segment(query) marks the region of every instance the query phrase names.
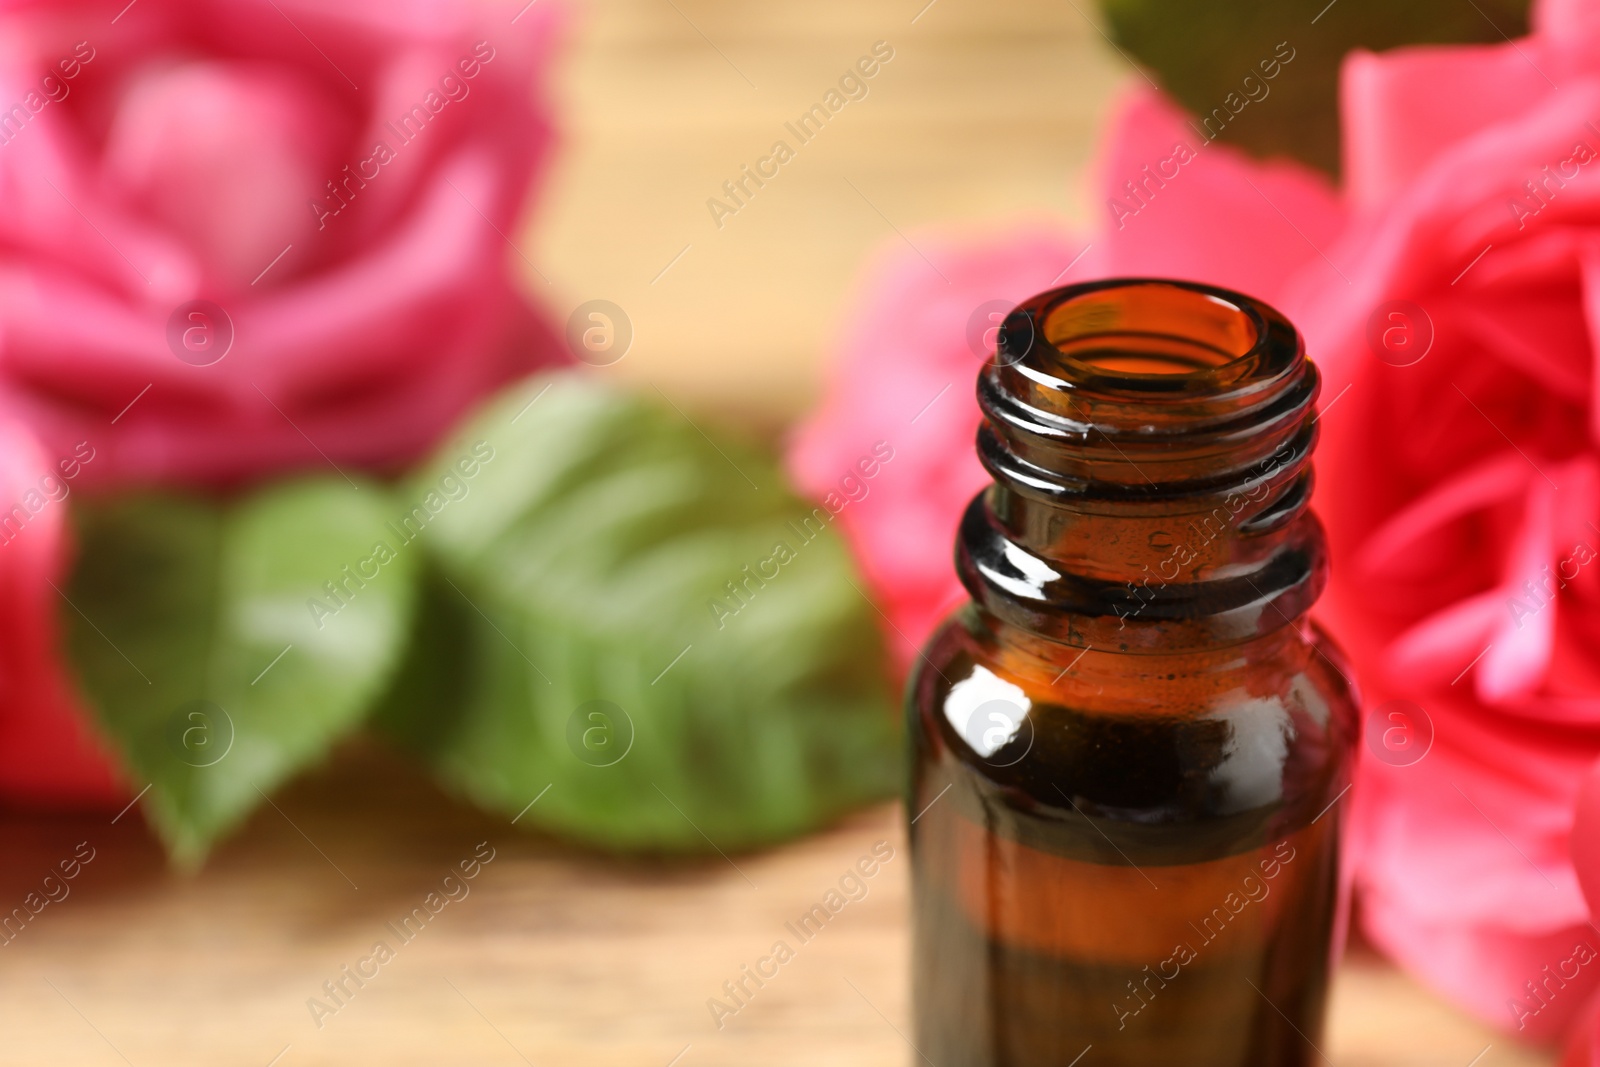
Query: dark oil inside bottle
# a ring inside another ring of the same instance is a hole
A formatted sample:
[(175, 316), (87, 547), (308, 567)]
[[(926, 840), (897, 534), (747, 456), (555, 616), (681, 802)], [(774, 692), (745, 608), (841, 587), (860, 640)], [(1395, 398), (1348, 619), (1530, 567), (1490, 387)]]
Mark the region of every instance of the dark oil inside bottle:
[[(1320, 528), (1306, 508), (1315, 380), (1297, 343), (1241, 370), (1225, 349), (1255, 345), (1277, 322), (1257, 319), (1242, 342), (1222, 335), (1236, 325), (1207, 307), (1218, 322), (1215, 360), (1188, 360), (1191, 344), (1143, 339), (1120, 361), (1103, 341), (1077, 385), (1096, 372), (1176, 378), (1148, 385), (1159, 401), (1126, 398), (1119, 380), (1093, 381), (1060, 404), (1043, 390), (1024, 394), (1053, 367), (990, 367), (979, 389), (987, 420), (978, 445), (997, 484), (972, 503), (958, 538), (958, 567), (973, 599), (934, 634), (914, 671), (908, 698), (914, 771), (908, 803), (913, 871), (914, 1046), (936, 1067), (1286, 1067), (1317, 1062), (1328, 979), (1343, 913), (1339, 860), (1340, 812), (1359, 726), (1352, 689), (1335, 647), (1303, 619), (1324, 576)], [(1159, 283), (1131, 282), (1132, 295), (1094, 293), (1059, 335), (1161, 310)], [(1121, 418), (1138, 431), (1159, 430), (1174, 385), (1169, 432), (1114, 439)], [(1207, 516), (1233, 485), (1248, 487), (1249, 504)], [(1179, 294), (1159, 328), (1180, 329), (1193, 310)], [(1058, 294), (1033, 300), (1046, 334)], [(1070, 358), (1073, 341), (1051, 336), (1053, 359)], [(1088, 428), (1073, 438), (1075, 413)], [(1205, 452), (1219, 440), (1234, 452)]]
[[(921, 814), (913, 828), (918, 1043), (942, 1067), (1069, 1065), (1086, 1052), (1084, 1064), (1284, 1067), (1314, 1062), (1329, 968), (1338, 881), (1337, 767), (1308, 768), (1303, 794), (1239, 809), (1252, 798), (1218, 795), (1216, 776), (1224, 767), (1256, 788), (1284, 764), (1284, 750), (1268, 744), (1257, 760), (1239, 752), (1236, 722), (1185, 716), (1098, 714), (1035, 702), (1028, 711), (1035, 726), (996, 750), (977, 768), (954, 753), (963, 741), (945, 736), (938, 756), (924, 757), (914, 793)], [(1295, 708), (1284, 719), (1265, 711), (1289, 743), (1322, 738), (1326, 729)], [(941, 668), (952, 680), (972, 676), (959, 656)], [(1098, 768), (1135, 768), (1131, 773), (1095, 781)], [(932, 725), (943, 735), (956, 733), (949, 722)]]

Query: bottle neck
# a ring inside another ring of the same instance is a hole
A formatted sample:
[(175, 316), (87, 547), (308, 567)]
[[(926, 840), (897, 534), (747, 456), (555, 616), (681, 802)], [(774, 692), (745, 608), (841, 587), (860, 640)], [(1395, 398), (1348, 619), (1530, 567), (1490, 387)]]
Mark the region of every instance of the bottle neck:
[(958, 534), (957, 571), (978, 605), (1004, 622), (1054, 641), (1106, 650), (1170, 652), (1247, 641), (1287, 626), (1309, 609), (1323, 586), (1326, 566), (1321, 527), (1308, 509), (1318, 376), (1293, 328), (1269, 307), (1225, 291), (1173, 283), (1122, 281), (1071, 287), (1035, 297), (1007, 318), (996, 355), (980, 376), (978, 394), (984, 416), (977, 451), (996, 483), (973, 499)]

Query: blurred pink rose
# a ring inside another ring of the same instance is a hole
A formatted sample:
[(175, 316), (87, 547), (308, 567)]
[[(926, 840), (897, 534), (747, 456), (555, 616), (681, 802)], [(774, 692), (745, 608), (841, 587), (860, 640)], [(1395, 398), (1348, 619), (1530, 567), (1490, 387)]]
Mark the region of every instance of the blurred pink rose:
[[(947, 555), (961, 508), (986, 479), (969, 457), (979, 416), (970, 388), (979, 358), (965, 347), (966, 316), (989, 300), (1098, 276), (1153, 273), (1231, 286), (1273, 302), (1302, 328), (1325, 376), (1317, 506), (1329, 530), (1335, 578), (1319, 609), (1356, 662), (1372, 709), (1401, 697), (1421, 707), (1434, 728), (1433, 747), (1419, 763), (1377, 758), (1383, 731), (1374, 732), (1351, 804), (1353, 857), (1367, 936), (1433, 986), (1497, 1026), (1537, 1039), (1559, 1034), (1600, 984), (1600, 964), (1544, 987), (1547, 973), (1566, 973), (1577, 941), (1594, 939), (1568, 846), (1579, 782), (1600, 751), (1600, 376), (1600, 127), (1600, 13), (1600, 5), (1572, 1), (1539, 5), (1532, 37), (1499, 47), (1420, 47), (1347, 59), (1343, 88), (1347, 180), (1342, 195), (1297, 166), (1254, 162), (1213, 144), (1153, 93), (1137, 92), (1116, 118), (1100, 164), (1105, 222), (1087, 238), (1019, 236), (976, 248), (917, 239), (940, 273), (910, 253), (881, 270), (844, 344), (835, 384), (796, 442), (791, 461), (799, 483), (819, 493), (865, 437), (908, 437), (869, 498), (839, 516), (896, 628), (903, 664), (946, 604), (962, 596)], [(954, 379), (938, 429), (905, 428), (902, 412)]]
[[(1595, 371), (1600, 304), (1600, 138), (1600, 61), (1591, 5), (1555, 1), (1536, 7), (1532, 37), (1500, 47), (1410, 49), (1348, 58), (1342, 83), (1350, 229), (1326, 250), (1349, 284), (1295, 282), (1287, 310), (1304, 325), (1328, 373), (1319, 469), (1319, 500), (1338, 568), (1323, 610), (1358, 665), (1373, 705), (1401, 696), (1426, 710), (1437, 733), (1433, 752), (1411, 767), (1368, 758), (1353, 809), (1364, 928), (1376, 943), (1443, 992), (1490, 1021), (1525, 1037), (1548, 1038), (1564, 1029), (1600, 984), (1600, 964), (1570, 963), (1580, 940), (1599, 948), (1571, 861), (1570, 839), (1579, 781), (1600, 752), (1600, 546), (1600, 380)], [(1408, 301), (1423, 312), (1392, 317), (1394, 300)]]
[(0, 196), (10, 209), (0, 214), (0, 382), (54, 453), (89, 439), (102, 455), (85, 475), (96, 483), (234, 481), (284, 468), (342, 465), (388, 469), (421, 452), (480, 395), (556, 355), (559, 342), (518, 296), (521, 255), (511, 247), (531, 184), (547, 158), (552, 134), (538, 84), (550, 57), (557, 21), (551, 4), (390, 4), (359, 0), (112, 1), (8, 4), (0, 15)]
[(100, 458), (91, 447), (51, 458), (9, 413), (0, 413), (0, 550), (0, 803), (64, 805), (111, 802), (122, 796), (123, 787), (73, 699), (57, 652), (57, 616), (68, 608), (55, 587), (66, 582), (63, 537), (67, 500)]
[[(1600, 936), (1600, 929), (1595, 924), (1600, 921), (1600, 763), (1596, 763), (1587, 773), (1580, 788), (1575, 814), (1571, 845), (1574, 865), (1590, 909), (1590, 929)], [(1561, 1067), (1600, 1067), (1600, 995), (1590, 1001), (1573, 1032)], [(1600, 937), (1584, 936), (1590, 946), (1600, 949)]]

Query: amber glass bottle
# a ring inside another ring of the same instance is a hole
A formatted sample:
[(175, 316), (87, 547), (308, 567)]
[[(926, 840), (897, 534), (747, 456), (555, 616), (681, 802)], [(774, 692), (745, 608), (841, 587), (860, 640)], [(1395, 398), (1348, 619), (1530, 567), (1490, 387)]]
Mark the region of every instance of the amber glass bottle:
[(1085, 1067), (1274, 1067), (1314, 1063), (1332, 955), (1343, 929), (1338, 826), (1360, 724), (1341, 655), (1304, 617), (1324, 583), (1322, 528), (1308, 509), (1318, 376), (1293, 326), (1271, 307), (1233, 292), (1187, 283), (1138, 279), (1083, 284), (1037, 295), (1009, 315), (977, 386), (984, 417), (976, 447), (994, 482), (967, 509), (958, 532), (957, 569), (972, 598), (939, 627), (914, 670), (907, 698), (915, 767), (908, 807), (913, 862), (915, 1047), (938, 1067)]

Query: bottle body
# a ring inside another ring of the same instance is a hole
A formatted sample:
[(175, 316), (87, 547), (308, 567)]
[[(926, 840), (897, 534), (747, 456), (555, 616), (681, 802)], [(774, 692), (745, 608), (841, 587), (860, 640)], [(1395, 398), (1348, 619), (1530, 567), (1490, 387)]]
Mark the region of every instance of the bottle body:
[[(913, 776), (907, 808), (913, 868), (915, 1045), (941, 1067), (1067, 1067), (1084, 1054), (1096, 1065), (1192, 1064), (1196, 1067), (1276, 1067), (1314, 1062), (1332, 955), (1343, 930), (1338, 827), (1360, 725), (1354, 695), (1337, 649), (1303, 618), (1324, 577), (1320, 527), (1307, 509), (1315, 379), (1298, 349), (1253, 377), (1270, 382), (1238, 409), (1239, 378), (1218, 386), (1216, 369), (1245, 357), (1218, 342), (1215, 353), (1171, 367), (1140, 353), (1141, 337), (1179, 333), (1194, 286), (1177, 288), (1178, 313), (1157, 330), (1139, 329), (1145, 298), (1161, 283), (1127, 282), (1075, 288), (1034, 298), (1025, 350), (986, 368), (980, 394), (988, 417), (978, 445), (997, 483), (972, 503), (958, 538), (958, 567), (973, 598), (940, 626), (913, 670), (907, 697)], [(1101, 340), (1082, 368), (1060, 355), (1086, 333)], [(1274, 324), (1263, 319), (1232, 344), (1258, 351)], [(1220, 433), (1230, 451), (1206, 451)]]
[[(1066, 1065), (1092, 1044), (1096, 1064), (1184, 1063), (1202, 1067), (1263, 1067), (1314, 1062), (1340, 903), (1338, 829), (1356, 715), (1323, 638), (1286, 627), (1268, 638), (1224, 650), (1169, 656), (1058, 649), (1018, 650), (971, 604), (943, 624), (913, 677), (910, 702), (914, 773), (910, 804), (914, 891), (914, 975), (918, 1046), (943, 1067)], [(1007, 726), (1019, 689), (1033, 726), (1018, 737)]]

